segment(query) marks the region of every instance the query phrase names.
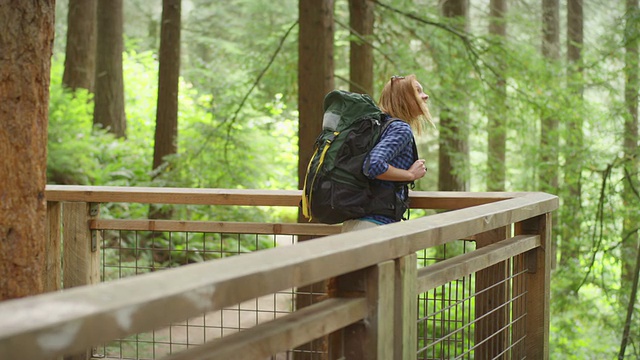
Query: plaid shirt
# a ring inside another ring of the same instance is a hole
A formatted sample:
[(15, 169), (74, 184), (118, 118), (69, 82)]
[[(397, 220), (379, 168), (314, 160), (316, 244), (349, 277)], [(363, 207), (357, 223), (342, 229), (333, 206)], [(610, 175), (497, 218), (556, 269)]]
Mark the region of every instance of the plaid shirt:
[[(412, 147), (413, 135), (410, 125), (403, 121), (394, 121), (387, 126), (379, 141), (365, 160), (363, 166), (363, 171), (369, 178), (382, 185), (391, 187), (395, 186), (394, 182), (390, 181), (377, 180), (376, 177), (388, 170), (389, 165), (406, 170), (410, 168), (414, 161), (413, 146)], [(372, 215), (359, 219), (381, 224), (395, 223), (395, 219), (380, 215)], [(407, 199), (408, 195), (403, 189), (396, 194), (403, 199)], [(366, 172), (366, 164), (370, 162), (369, 173)]]

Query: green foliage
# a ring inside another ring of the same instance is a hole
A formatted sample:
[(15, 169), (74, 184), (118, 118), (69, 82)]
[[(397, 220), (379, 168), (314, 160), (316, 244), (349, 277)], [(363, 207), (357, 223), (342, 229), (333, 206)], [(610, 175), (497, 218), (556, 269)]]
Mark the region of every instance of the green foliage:
[[(90, 183), (100, 172), (99, 165), (95, 159), (98, 154), (93, 145), (91, 132), (93, 105), (90, 94), (83, 90), (76, 92), (75, 96), (59, 86), (51, 86), (49, 109), (48, 158), (47, 177), (50, 183), (65, 184), (75, 184)], [(58, 73), (53, 69), (52, 77)], [(55, 77), (52, 82), (56, 81)]]
[[(198, 87), (184, 81), (180, 82), (178, 154), (167, 159), (167, 171), (156, 173), (151, 172), (157, 96), (157, 60), (152, 52), (135, 50), (141, 42), (130, 37), (123, 60), (127, 124), (127, 139), (117, 139), (92, 125), (93, 102), (90, 95), (83, 91), (72, 93), (61, 86), (62, 61), (58, 56), (53, 59), (50, 114), (48, 175), (49, 183), (130, 186), (291, 189), (297, 187), (297, 115), (284, 101), (283, 92), (274, 91), (272, 96), (261, 95), (248, 98), (242, 109), (238, 106), (247, 89), (237, 85), (248, 84), (226, 76), (218, 82), (223, 93), (209, 94), (210, 87)], [(273, 246), (263, 239), (247, 241), (243, 236), (228, 238), (218, 243), (207, 239), (200, 250), (192, 247), (186, 236), (158, 234), (154, 238), (155, 245), (169, 250), (169, 258), (159, 261), (150, 249), (132, 252), (123, 262), (134, 262), (144, 268), (173, 266), (218, 257), (229, 249), (246, 251)], [(295, 210), (248, 207), (210, 206), (172, 206), (175, 216), (180, 219), (231, 221), (295, 221)], [(114, 203), (103, 206), (101, 218), (147, 218), (149, 208), (142, 204)], [(135, 247), (137, 239), (125, 236), (121, 241), (123, 247)], [(216, 83), (209, 73), (207, 83)]]
[[(589, 286), (582, 289), (579, 295), (575, 293), (562, 298), (554, 297), (551, 321), (550, 334), (551, 354), (562, 354), (562, 359), (613, 359), (618, 350), (620, 333), (615, 330), (614, 324), (622, 320), (624, 316), (616, 310), (617, 305), (610, 300), (606, 293), (596, 286)], [(555, 307), (560, 303), (567, 301), (569, 298), (572, 306), (564, 306), (561, 312)], [(606, 326), (594, 326), (594, 322), (604, 318)], [(556, 280), (556, 284), (562, 280)]]
[[(566, 234), (555, 231), (554, 238), (558, 245), (572, 243), (579, 252), (552, 274), (551, 359), (614, 359), (624, 319), (624, 288), (621, 284), (621, 245), (624, 241), (622, 215), (640, 208), (637, 198), (626, 207), (622, 197), (624, 178), (622, 144), (627, 107), (624, 101), (624, 45), (632, 36), (624, 34), (624, 19), (638, 23), (637, 14), (624, 15), (623, 2), (585, 2), (585, 30), (583, 94), (582, 99), (568, 86), (564, 49), (557, 63), (548, 62), (540, 55), (540, 1), (511, 1), (507, 18), (508, 40), (500, 43), (487, 35), (488, 9), (485, 4), (472, 5), (467, 33), (451, 31), (452, 22), (440, 16), (437, 1), (383, 0), (376, 4), (374, 86), (378, 92), (391, 75), (415, 73), (427, 92), (437, 127), (418, 140), (430, 172), (418, 184), (419, 190), (436, 190), (438, 158), (439, 119), (446, 110), (466, 115), (469, 134), (470, 166), (468, 173), (472, 191), (484, 191), (487, 173), (487, 124), (500, 94), (494, 85), (501, 62), (506, 83), (507, 191), (537, 191), (548, 185), (539, 183), (541, 148), (541, 117), (558, 118), (559, 190), (562, 202), (556, 227), (572, 215), (565, 210), (568, 199), (567, 182), (580, 184), (580, 225)], [(125, 3), (127, 49), (124, 60), (128, 139), (116, 139), (92, 126), (92, 96), (84, 92), (69, 93), (61, 88), (65, 21), (57, 21), (52, 73), (47, 176), (51, 183), (101, 185), (295, 189), (297, 185), (297, 1), (239, 0), (227, 2), (197, 0), (183, 1), (182, 63), (180, 88), (178, 154), (167, 159), (167, 172), (151, 173), (155, 118), (160, 2), (132, 0)], [(295, 219), (294, 211), (237, 207), (174, 206), (176, 218), (234, 220)], [(337, 88), (347, 88), (349, 39), (347, 1), (336, 1), (335, 71)], [(101, 213), (106, 217), (146, 218), (148, 208), (115, 203)], [(185, 252), (189, 247), (180, 237), (173, 239), (163, 235), (159, 237), (181, 262), (205, 257), (199, 252)], [(583, 123), (583, 144), (570, 125), (569, 120)], [(583, 168), (575, 174), (564, 170), (579, 157)], [(57, 19), (65, 19), (65, 2), (58, 2)], [(627, 349), (628, 356), (638, 356), (638, 341)], [(636, 337), (640, 322), (636, 315), (631, 328)], [(150, 253), (137, 257), (153, 263)], [(210, 247), (212, 252), (225, 247)], [(420, 210), (411, 217), (424, 215)]]
[[(136, 53), (132, 51), (125, 54), (124, 67), (128, 132), (126, 140), (114, 138), (105, 132), (92, 127), (92, 104), (90, 95), (83, 91), (73, 94), (61, 87), (62, 62), (54, 59), (51, 92), (48, 171), (50, 183), (131, 186), (250, 188), (295, 189), (297, 139), (294, 113), (288, 110), (280, 93), (257, 109), (247, 108), (242, 118), (232, 122), (228, 119), (220, 119), (210, 111), (211, 95), (199, 95), (196, 89), (182, 82), (179, 101), (179, 154), (168, 159), (169, 170), (156, 177), (151, 172), (151, 161), (153, 154), (153, 134), (155, 127), (155, 105), (157, 97), (157, 64), (152, 53)], [(224, 216), (231, 219), (240, 214), (236, 209)], [(121, 208), (130, 216), (135, 214)], [(247, 216), (256, 217), (256, 213)]]
[(135, 149), (132, 145), (121, 140), (116, 139), (105, 131), (93, 128), (93, 107), (92, 96), (84, 90), (78, 90), (75, 94), (61, 86), (62, 70), (62, 62), (54, 58), (51, 76), (48, 145), (48, 159), (47, 174), (49, 183), (64, 184), (125, 185), (136, 183), (136, 175), (139, 179), (145, 175), (141, 162), (143, 158), (134, 155), (131, 150)]

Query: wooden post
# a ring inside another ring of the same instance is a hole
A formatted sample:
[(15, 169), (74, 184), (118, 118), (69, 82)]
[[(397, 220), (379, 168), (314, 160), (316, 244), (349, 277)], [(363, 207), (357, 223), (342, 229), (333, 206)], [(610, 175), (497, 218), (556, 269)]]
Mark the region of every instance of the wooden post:
[(370, 360), (384, 360), (393, 358), (394, 346), (394, 290), (395, 268), (394, 261), (388, 261), (357, 272), (344, 275), (335, 279), (335, 287), (329, 294), (333, 296), (340, 297), (366, 296), (369, 306), (369, 310), (367, 318), (334, 333), (329, 336), (329, 359)]
[(418, 318), (417, 303), (417, 255), (414, 253), (395, 260), (395, 318), (394, 327), (395, 331), (394, 346), (394, 359), (411, 360), (415, 360), (417, 356), (417, 316)]
[(526, 317), (524, 328), (526, 332), (525, 345), (526, 359), (534, 359), (549, 360), (549, 321), (550, 299), (550, 287), (551, 269), (553, 253), (551, 245), (552, 215), (548, 213), (516, 224), (516, 234), (539, 234), (541, 239), (541, 246), (526, 253), (524, 259), (525, 265), (528, 270), (525, 280), (527, 285), (527, 292), (524, 302)]
[(43, 291), (46, 292), (58, 291), (61, 287), (62, 266), (61, 251), (61, 202), (47, 202), (47, 220), (45, 250), (46, 257), (43, 278), (44, 282)]
[[(506, 304), (509, 291), (508, 286), (505, 281), (508, 276), (506, 262), (501, 262), (475, 273), (476, 300), (475, 305), (475, 316), (477, 320), (475, 324), (475, 339), (476, 349), (474, 353), (477, 359), (494, 359), (506, 349), (508, 333), (505, 329), (508, 317)], [(476, 235), (476, 245), (477, 249), (481, 248), (508, 238), (510, 234), (510, 227), (502, 227)]]
[[(64, 263), (63, 284), (65, 289), (73, 287), (96, 284), (100, 282), (100, 253), (99, 249), (101, 241), (98, 231), (92, 232), (89, 226), (91, 220), (97, 218), (99, 214), (99, 204), (95, 203), (75, 202), (65, 202), (63, 205), (63, 259)], [(64, 360), (88, 360), (91, 356), (91, 348), (86, 351), (73, 356), (66, 356)]]
[[(295, 289), (295, 309), (298, 310), (317, 303), (327, 297), (327, 289), (329, 285), (329, 281), (321, 281), (316, 283), (300, 287)], [(328, 340), (325, 336), (295, 348), (291, 357), (295, 360), (306, 360), (325, 359), (327, 354)], [(302, 235), (298, 237), (298, 242), (309, 241), (318, 237), (314, 236)], [(300, 213), (298, 222), (302, 223), (305, 221)]]

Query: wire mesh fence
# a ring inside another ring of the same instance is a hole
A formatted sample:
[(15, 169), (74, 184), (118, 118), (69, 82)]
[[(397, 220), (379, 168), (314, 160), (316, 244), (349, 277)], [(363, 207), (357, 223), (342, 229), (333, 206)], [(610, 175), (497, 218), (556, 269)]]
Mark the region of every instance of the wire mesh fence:
[[(418, 296), (418, 317), (417, 321), (418, 337), (417, 360), (451, 359), (525, 359), (524, 343), (526, 311), (525, 306), (526, 287), (524, 275), (527, 271), (521, 254), (505, 262), (493, 266), (487, 269), (444, 284)], [(427, 249), (420, 252), (419, 261), (425, 266), (441, 261), (456, 255), (473, 251), (476, 243), (469, 241), (463, 241), (448, 248)], [(495, 282), (497, 276), (500, 280)]]
[[(500, 282), (487, 287), (478, 284), (481, 273), (470, 275), (418, 295), (418, 339), (417, 348), (418, 359), (460, 359), (493, 358), (508, 353), (512, 359), (522, 358), (523, 351), (525, 286), (521, 276), (525, 271), (521, 260), (516, 257), (500, 268), (505, 274)], [(203, 261), (214, 260), (275, 247), (293, 245), (299, 240), (297, 235), (247, 233), (95, 229), (101, 237), (101, 280), (108, 281)], [(119, 339), (93, 349), (93, 358), (128, 359), (156, 359), (219, 338), (227, 336), (290, 313), (300, 304), (310, 304), (325, 296), (322, 283), (298, 289), (290, 289), (248, 301), (156, 330)], [(476, 244), (474, 240), (462, 240), (418, 252), (418, 267), (424, 267), (475, 250)], [(325, 359), (328, 349), (324, 338), (274, 356), (271, 359)], [(496, 305), (491, 310), (479, 309), (480, 302)]]
[[(275, 247), (292, 245), (298, 241), (298, 236), (290, 234), (266, 234), (187, 232), (98, 229), (101, 240), (101, 281), (109, 281), (203, 261), (214, 260)], [(325, 295), (317, 285), (303, 288), (291, 289), (268, 295), (190, 319), (184, 322), (171, 324), (165, 328), (118, 339), (93, 349), (93, 358), (126, 359), (156, 359), (219, 338), (227, 336), (290, 313), (296, 308), (296, 302), (313, 303), (315, 299)], [(319, 359), (326, 350), (322, 342), (318, 341), (274, 356), (273, 359), (293, 359), (293, 353), (304, 354), (306, 359)]]

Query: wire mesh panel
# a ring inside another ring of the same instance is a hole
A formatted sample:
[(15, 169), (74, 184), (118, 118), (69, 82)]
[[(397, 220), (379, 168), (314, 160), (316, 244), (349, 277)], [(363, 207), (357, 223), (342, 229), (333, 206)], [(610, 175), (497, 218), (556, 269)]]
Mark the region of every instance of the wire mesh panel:
[[(469, 347), (473, 337), (472, 329), (467, 325), (474, 316), (474, 310), (470, 300), (473, 289), (473, 277), (469, 276), (449, 283), (425, 293), (418, 294), (418, 359), (448, 359), (460, 348)], [(422, 267), (427, 267), (432, 264), (475, 250), (475, 242), (467, 240), (460, 241), (436, 247), (422, 250), (418, 254), (418, 264)]]
[[(108, 281), (203, 261), (212, 260), (275, 247), (294, 244), (298, 238), (294, 235), (186, 232), (163, 232), (131, 230), (99, 230), (102, 238), (101, 261), (101, 281)], [(156, 359), (214, 339), (226, 336), (289, 313), (294, 310), (297, 293), (293, 288), (238, 304), (218, 311), (207, 313), (180, 323), (175, 323), (165, 328), (112, 341), (94, 350), (93, 356), (97, 358), (140, 359)], [(277, 355), (276, 359), (288, 359), (290, 353)], [(321, 296), (304, 292), (299, 296)], [(311, 348), (307, 351), (312, 354), (321, 352)]]
[[(493, 359), (508, 354), (510, 359), (524, 359), (525, 309), (524, 260), (519, 256), (476, 273), (447, 283), (418, 295), (417, 344), (417, 359)], [(101, 281), (108, 281), (208, 260), (213, 260), (295, 243), (299, 240), (295, 235), (252, 233), (127, 230), (98, 230), (102, 239), (101, 260)], [(248, 329), (292, 312), (304, 304), (312, 304), (326, 297), (324, 282), (297, 289), (290, 289), (251, 300), (159, 329), (115, 340), (94, 350), (94, 357), (122, 359), (157, 359), (170, 354)], [(476, 242), (472, 240), (460, 240), (440, 246), (418, 251), (418, 267), (425, 267), (476, 250)], [(272, 359), (313, 359), (340, 358), (344, 349), (329, 349), (326, 337), (273, 356)]]
[[(484, 270), (450, 282), (419, 295), (418, 300), (418, 342), (417, 359), (427, 360), (438, 359), (525, 359), (524, 342), (526, 313), (525, 304), (526, 287), (525, 278), (526, 271), (521, 254), (505, 262), (494, 265)], [(463, 241), (438, 248), (423, 250), (419, 261), (425, 266), (474, 250), (474, 242)]]
[(125, 277), (193, 263), (222, 258), (274, 247), (292, 244), (297, 240), (291, 235), (234, 234), (222, 233), (164, 232), (144, 231), (102, 230), (102, 281), (109, 281)]

